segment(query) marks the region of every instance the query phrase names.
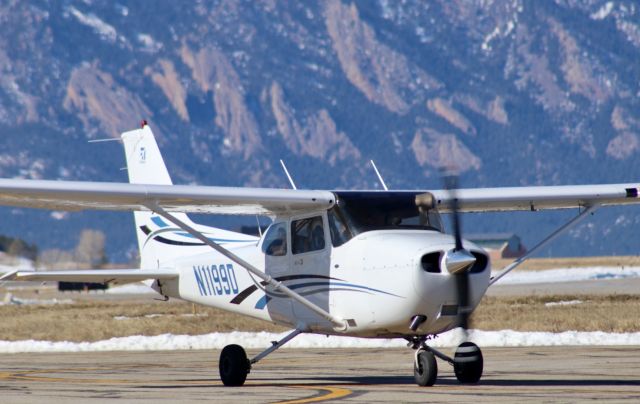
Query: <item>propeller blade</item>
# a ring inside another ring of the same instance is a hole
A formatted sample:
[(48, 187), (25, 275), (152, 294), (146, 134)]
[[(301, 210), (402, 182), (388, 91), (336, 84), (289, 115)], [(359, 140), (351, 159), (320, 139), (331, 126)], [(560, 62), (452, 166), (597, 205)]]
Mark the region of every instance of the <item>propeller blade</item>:
[(461, 228), (459, 214), (459, 205), (456, 193), (457, 189), (457, 176), (453, 175), (449, 175), (445, 177), (445, 186), (449, 193), (451, 200), (451, 204), (453, 231), (454, 236), (455, 240), (455, 250), (458, 251), (463, 249), (461, 232)]
[(457, 325), (464, 330), (465, 338), (467, 333), (469, 313), (470, 292), (469, 283), (469, 269), (475, 263), (476, 259), (471, 253), (464, 249), (462, 241), (462, 233), (460, 220), (459, 205), (456, 193), (458, 186), (458, 178), (454, 175), (447, 175), (445, 178), (445, 187), (449, 193), (451, 201), (452, 223), (455, 242), (455, 248), (447, 254), (446, 266), (449, 271), (455, 276), (458, 302)]
[(468, 311), (469, 301), (469, 281), (468, 270), (463, 272), (455, 275), (456, 279), (457, 286), (458, 292), (458, 313), (457, 317), (458, 326), (464, 330), (466, 339), (466, 332), (468, 327), (469, 309)]

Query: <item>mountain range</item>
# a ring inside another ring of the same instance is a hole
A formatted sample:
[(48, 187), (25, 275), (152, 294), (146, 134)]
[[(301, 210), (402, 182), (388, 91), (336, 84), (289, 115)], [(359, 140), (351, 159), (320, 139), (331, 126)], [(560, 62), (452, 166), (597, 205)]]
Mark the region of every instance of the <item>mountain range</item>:
[[(381, 187), (368, 161), (373, 158), (389, 186), (396, 189), (441, 188), (441, 169), (454, 166), (461, 174), (462, 187), (553, 185), (632, 182), (640, 180), (640, 6), (634, 1), (568, 0), (510, 0), (358, 1), (330, 0), (318, 2), (240, 1), (177, 1), (5, 0), (0, 5), (0, 177), (100, 181), (127, 181), (123, 151), (118, 142), (88, 143), (92, 140), (114, 139), (146, 118), (155, 132), (175, 183), (232, 186), (290, 187), (278, 161), (283, 158), (299, 188), (377, 189)], [(83, 227), (105, 231), (110, 258), (122, 261), (134, 251), (134, 232), (130, 214), (101, 212), (66, 213), (3, 208), (0, 233), (18, 236), (43, 248), (71, 248)], [(546, 255), (636, 254), (640, 245), (638, 207), (604, 209), (553, 246)], [(515, 231), (530, 246), (577, 212), (465, 214), (463, 227), (470, 233)], [(242, 222), (218, 217), (197, 217), (208, 222), (234, 226)]]

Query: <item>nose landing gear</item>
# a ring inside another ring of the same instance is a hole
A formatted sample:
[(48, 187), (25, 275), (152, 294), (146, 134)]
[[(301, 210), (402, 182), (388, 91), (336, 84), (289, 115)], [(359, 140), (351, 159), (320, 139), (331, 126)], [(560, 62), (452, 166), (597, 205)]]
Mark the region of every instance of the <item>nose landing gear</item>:
[(437, 376), (437, 363), (434, 355), (432, 352), (425, 350), (417, 350), (414, 366), (414, 379), (419, 386), (431, 386), (435, 383)]
[(481, 378), (483, 370), (483, 357), (480, 349), (476, 344), (469, 342), (463, 342), (457, 349), (454, 356), (453, 365), (456, 378), (462, 383), (477, 383)]
[(415, 337), (409, 340), (409, 346), (416, 350), (414, 365), (414, 379), (419, 386), (430, 386), (434, 385), (437, 377), (437, 364), (435, 357), (442, 359), (453, 366), (455, 375), (457, 379), (460, 383), (470, 384), (477, 383), (481, 378), (483, 370), (483, 357), (480, 348), (475, 344), (471, 342), (463, 342), (457, 348), (453, 358), (452, 358), (433, 348), (429, 347), (426, 343), (427, 337)]

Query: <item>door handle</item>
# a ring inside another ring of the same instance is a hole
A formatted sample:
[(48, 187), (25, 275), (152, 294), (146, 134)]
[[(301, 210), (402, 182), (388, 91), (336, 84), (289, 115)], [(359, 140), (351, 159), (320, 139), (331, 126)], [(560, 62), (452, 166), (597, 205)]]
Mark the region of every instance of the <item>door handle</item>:
[(301, 265), (303, 264), (303, 260), (301, 257), (301, 259), (294, 261), (294, 265)]

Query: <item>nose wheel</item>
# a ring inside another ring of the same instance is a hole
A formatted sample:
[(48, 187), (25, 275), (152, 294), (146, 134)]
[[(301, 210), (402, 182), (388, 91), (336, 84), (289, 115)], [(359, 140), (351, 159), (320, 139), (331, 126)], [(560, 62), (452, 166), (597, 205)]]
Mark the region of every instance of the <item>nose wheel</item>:
[(414, 365), (414, 379), (419, 386), (433, 386), (437, 377), (437, 363), (434, 354), (429, 351), (418, 351)]
[(454, 372), (459, 382), (468, 384), (477, 383), (481, 378), (483, 370), (483, 357), (480, 349), (476, 344), (469, 342), (463, 342), (457, 349), (455, 353), (453, 362)]
[(471, 342), (464, 342), (460, 344), (456, 350), (453, 358), (450, 357), (437, 350), (426, 345), (426, 338), (423, 337), (411, 340), (409, 345), (416, 349), (416, 353), (414, 363), (414, 379), (419, 386), (433, 386), (437, 378), (438, 371), (436, 357), (440, 358), (453, 366), (455, 376), (460, 383), (469, 384), (477, 383), (481, 378), (483, 371), (483, 357), (480, 348), (475, 344)]

